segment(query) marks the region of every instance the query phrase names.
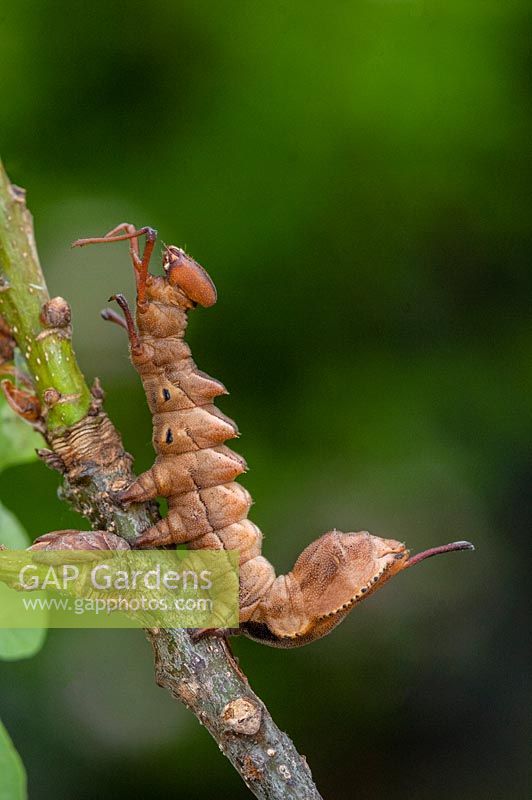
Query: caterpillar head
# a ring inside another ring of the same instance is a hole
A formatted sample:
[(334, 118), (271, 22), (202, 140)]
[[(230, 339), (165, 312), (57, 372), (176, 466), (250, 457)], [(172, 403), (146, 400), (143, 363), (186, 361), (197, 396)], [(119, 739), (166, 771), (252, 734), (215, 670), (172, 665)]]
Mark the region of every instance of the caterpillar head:
[(179, 288), (190, 300), (204, 307), (215, 305), (217, 298), (217, 293), (214, 284), (205, 269), (184, 252), (181, 248), (174, 246), (167, 246), (163, 254), (163, 266), (166, 276), (169, 285)]

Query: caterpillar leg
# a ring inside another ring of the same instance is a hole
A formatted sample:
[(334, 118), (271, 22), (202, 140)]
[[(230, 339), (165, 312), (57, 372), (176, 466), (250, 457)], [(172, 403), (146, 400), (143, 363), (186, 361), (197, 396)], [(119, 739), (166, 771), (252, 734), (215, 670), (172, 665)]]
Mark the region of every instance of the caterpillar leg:
[[(147, 226), (139, 229), (130, 223), (121, 223), (102, 237), (93, 237), (78, 239), (73, 243), (71, 247), (81, 247), (89, 244), (113, 242), (126, 240), (130, 241), (129, 250), (135, 273), (137, 292), (137, 302), (142, 305), (145, 301), (145, 290), (150, 258), (156, 241), (157, 231)], [(147, 237), (142, 259), (139, 252), (138, 239), (141, 235)]]
[(106, 308), (101, 311), (100, 314), (105, 321), (109, 321), (114, 323), (125, 329), (127, 332), (128, 328), (127, 323), (124, 317), (123, 317), (111, 308)]
[[(122, 223), (106, 234), (103, 238), (106, 241), (130, 240), (130, 256), (134, 267), (137, 293), (137, 301), (139, 305), (144, 304), (145, 300), (146, 284), (151, 256), (154, 248), (157, 236), (157, 231), (150, 227), (144, 227), (137, 230), (131, 223)], [(141, 235), (146, 237), (142, 258), (140, 257), (138, 239)], [(126, 232), (122, 235), (114, 235), (122, 230)]]
[[(128, 304), (127, 300), (123, 294), (120, 293), (112, 296), (108, 299), (116, 301), (124, 313), (125, 318), (123, 321), (125, 327), (127, 331), (132, 353), (140, 353), (141, 349), (141, 345), (131, 311)], [(117, 320), (113, 318), (112, 321), (116, 322)], [(120, 319), (119, 315), (115, 315)]]
[(159, 488), (156, 482), (154, 472), (155, 466), (139, 476), (127, 489), (117, 493), (117, 501), (126, 506), (132, 503), (141, 503), (150, 501), (161, 495)]
[[(119, 502), (125, 505), (144, 502), (160, 497), (169, 497), (176, 494), (175, 476), (176, 469), (180, 469), (182, 463), (178, 456), (158, 456), (152, 467), (141, 475), (126, 489), (116, 494)], [(192, 478), (188, 475), (188, 483), (194, 486)], [(185, 471), (187, 465), (185, 464), (182, 471)]]
[(189, 637), (195, 642), (207, 637), (212, 636), (226, 640), (232, 636), (238, 636), (241, 632), (240, 628), (196, 628), (194, 629), (189, 629)]
[(206, 534), (202, 531), (194, 530), (194, 521), (188, 526), (181, 515), (177, 510), (169, 509), (167, 515), (151, 527), (142, 532), (135, 544), (136, 547), (145, 548), (153, 547), (157, 548), (171, 544), (186, 544)]

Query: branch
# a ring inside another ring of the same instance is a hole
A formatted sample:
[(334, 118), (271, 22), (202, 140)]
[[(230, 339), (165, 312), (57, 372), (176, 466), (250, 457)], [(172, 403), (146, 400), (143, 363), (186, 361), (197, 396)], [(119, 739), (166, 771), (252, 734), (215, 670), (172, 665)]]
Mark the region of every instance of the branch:
[(0, 311), (10, 326), (35, 382), (37, 394), (42, 403), (47, 389), (52, 388), (61, 395), (49, 410), (47, 424), (50, 431), (76, 423), (86, 415), (89, 407), (90, 395), (73, 353), (70, 337), (70, 311), (66, 302), (59, 298), (50, 303), (34, 240), (32, 218), (26, 207), (24, 190), (11, 184), (0, 161), (0, 260), (2, 281), (0, 285)]
[[(63, 474), (62, 496), (97, 528), (117, 533), (131, 543), (142, 531), (157, 519), (157, 511), (153, 505), (131, 507), (127, 513), (116, 504), (113, 494), (132, 482), (131, 458), (124, 450), (120, 436), (102, 408), (103, 394), (97, 381), (90, 391), (77, 364), (71, 344), (70, 309), (62, 298), (49, 299), (34, 241), (32, 218), (25, 205), (25, 192), (11, 184), (0, 161), (0, 312), (10, 327), (26, 362), (43, 410), (44, 433), (49, 449), (38, 452), (45, 463)], [(208, 730), (256, 797), (271, 800), (320, 800), (304, 757), (298, 753), (289, 737), (277, 727), (263, 702), (254, 693), (236, 663), (225, 641), (211, 636), (194, 644), (186, 629), (152, 629), (145, 631), (154, 649), (156, 682), (167, 688), (175, 699), (185, 704)]]

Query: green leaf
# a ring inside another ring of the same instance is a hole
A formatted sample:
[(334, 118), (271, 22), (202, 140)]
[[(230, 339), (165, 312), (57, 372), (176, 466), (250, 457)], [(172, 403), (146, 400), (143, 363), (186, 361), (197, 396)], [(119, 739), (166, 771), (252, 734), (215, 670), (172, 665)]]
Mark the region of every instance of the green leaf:
[(30, 544), (30, 540), (25, 530), (14, 514), (10, 511), (0, 502), (0, 543), (9, 549), (19, 550), (27, 548)]
[[(42, 647), (46, 637), (46, 612), (43, 611), (42, 627), (34, 628), (16, 628), (3, 627), (9, 624), (8, 612), (9, 608), (9, 595), (15, 591), (4, 584), (0, 582), (0, 660), (17, 660), (31, 657), (37, 653)], [(0, 543), (11, 549), (25, 549), (29, 544), (29, 537), (15, 515), (7, 509), (0, 502)]]
[[(30, 658), (40, 651), (46, 638), (47, 630), (44, 626), (43, 628), (22, 628), (18, 629), (10, 628), (0, 628), (0, 660), (7, 661), (15, 661)], [(0, 585), (0, 603), (2, 603), (5, 591), (14, 591), (4, 585)], [(1, 611), (0, 612), (0, 625), (3, 623)], [(43, 615), (47, 612), (43, 611)]]
[(30, 425), (19, 418), (9, 406), (3, 394), (0, 391), (0, 471), (10, 466), (29, 462), (36, 459), (36, 448), (43, 447), (43, 438), (32, 429)]
[(26, 780), (26, 775), (24, 767), (20, 758), (4, 726), (0, 723), (0, 800), (24, 800), (27, 798)]

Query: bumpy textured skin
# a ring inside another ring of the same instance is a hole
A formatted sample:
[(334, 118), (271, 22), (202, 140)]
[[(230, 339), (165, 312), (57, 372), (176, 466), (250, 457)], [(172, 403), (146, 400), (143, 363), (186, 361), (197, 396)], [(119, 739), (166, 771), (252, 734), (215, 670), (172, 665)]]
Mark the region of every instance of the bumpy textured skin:
[(248, 636), (274, 646), (289, 647), (305, 644), (326, 634), (343, 619), (355, 603), (368, 596), (407, 564), (408, 552), (402, 543), (361, 533), (328, 532), (305, 549), (289, 574), (276, 577), (273, 566), (261, 555), (262, 533), (248, 517), (252, 497), (236, 480), (246, 469), (246, 461), (223, 443), (238, 436), (237, 425), (212, 404), (216, 397), (227, 393), (222, 383), (197, 369), (184, 339), (189, 313), (197, 304), (211, 306), (216, 300), (216, 291), (207, 273), (178, 247), (167, 247), (163, 257), (164, 276), (144, 276), (136, 307), (137, 336), (130, 330), (130, 358), (140, 376), (153, 417), (153, 443), (157, 456), (154, 465), (119, 496), (124, 504), (148, 501), (160, 496), (168, 498), (168, 516), (142, 534), (137, 546), (150, 547), (185, 543), (192, 549), (238, 549), (240, 553), (240, 629)]

